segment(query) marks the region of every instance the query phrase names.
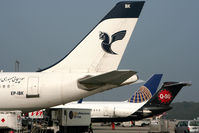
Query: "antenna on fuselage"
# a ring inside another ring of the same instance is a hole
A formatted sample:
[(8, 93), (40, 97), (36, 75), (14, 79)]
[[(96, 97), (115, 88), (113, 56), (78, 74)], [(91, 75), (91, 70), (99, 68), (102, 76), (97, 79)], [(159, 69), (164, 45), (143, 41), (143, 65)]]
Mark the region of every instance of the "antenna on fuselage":
[(15, 62), (15, 72), (19, 72), (19, 65), (20, 63), (17, 59)]

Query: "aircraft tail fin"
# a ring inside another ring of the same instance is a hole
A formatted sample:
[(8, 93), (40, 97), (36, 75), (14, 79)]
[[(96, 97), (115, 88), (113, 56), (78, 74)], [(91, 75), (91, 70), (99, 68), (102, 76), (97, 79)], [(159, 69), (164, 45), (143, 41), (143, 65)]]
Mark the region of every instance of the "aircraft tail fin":
[(61, 60), (51, 66), (44, 69), (39, 70), (38, 72), (83, 72), (87, 73), (98, 72), (105, 72), (112, 71), (117, 69), (122, 57), (136, 24), (144, 4), (144, 1), (126, 1), (117, 3), (115, 7), (98, 23), (96, 27), (87, 34), (73, 50)]
[(144, 102), (150, 99), (155, 93), (158, 87), (162, 77), (162, 74), (154, 74), (145, 84), (138, 89), (128, 101), (134, 103), (139, 103)]
[(169, 105), (174, 99), (181, 89), (185, 86), (189, 86), (192, 84), (188, 82), (164, 82), (164, 83), (159, 91), (148, 101), (147, 105), (154, 105), (152, 104), (156, 105), (158, 104), (165, 105)]

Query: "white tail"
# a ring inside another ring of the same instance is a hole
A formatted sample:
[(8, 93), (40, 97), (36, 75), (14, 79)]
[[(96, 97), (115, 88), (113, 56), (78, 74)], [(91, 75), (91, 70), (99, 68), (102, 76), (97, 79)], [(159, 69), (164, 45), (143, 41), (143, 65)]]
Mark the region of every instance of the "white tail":
[(117, 69), (127, 45), (132, 33), (143, 6), (145, 2), (138, 1), (140, 2), (121, 2), (117, 3), (115, 7), (108, 13), (92, 31), (73, 49), (70, 53), (57, 63), (45, 69), (40, 71), (47, 72), (105, 72), (115, 70)]

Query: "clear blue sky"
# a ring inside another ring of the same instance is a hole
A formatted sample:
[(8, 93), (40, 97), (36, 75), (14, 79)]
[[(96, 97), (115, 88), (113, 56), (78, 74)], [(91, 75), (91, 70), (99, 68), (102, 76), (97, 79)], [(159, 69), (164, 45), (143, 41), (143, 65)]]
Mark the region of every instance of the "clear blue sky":
[[(32, 1), (22, 0), (0, 0), (0, 69), (7, 71), (14, 71), (14, 64), (15, 60), (20, 60), (20, 71), (35, 71), (39, 68), (44, 68), (56, 62), (68, 53), (104, 16), (119, 0), (110, 1), (104, 0), (97, 1), (89, 0), (80, 1), (78, 0), (69, 1), (57, 0), (36, 0)], [(146, 80), (154, 73), (164, 73), (163, 81), (192, 81), (192, 87), (186, 87), (180, 92), (175, 101), (192, 101), (199, 102), (199, 90), (198, 86), (199, 80), (199, 52), (199, 7), (199, 0), (167, 0), (163, 1), (157, 0), (147, 0), (140, 17), (120, 65), (118, 69), (131, 69), (138, 72), (140, 79)], [(139, 85), (130, 85), (132, 86), (122, 87), (89, 97), (88, 100), (124, 100), (129, 98), (132, 93), (136, 90)]]

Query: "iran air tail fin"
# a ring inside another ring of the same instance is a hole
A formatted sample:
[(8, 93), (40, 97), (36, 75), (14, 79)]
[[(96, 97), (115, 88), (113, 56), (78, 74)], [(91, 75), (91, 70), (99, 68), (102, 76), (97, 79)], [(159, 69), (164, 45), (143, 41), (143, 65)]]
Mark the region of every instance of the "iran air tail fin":
[(95, 72), (105, 72), (112, 71), (117, 69), (123, 55), (132, 33), (134, 29), (140, 14), (143, 7), (144, 3), (143, 1), (126, 1), (117, 3), (113, 9), (92, 29), (80, 42), (74, 49), (61, 60), (49, 67), (45, 69), (40, 70), (40, 72), (86, 72), (90, 73)]
[(147, 82), (136, 91), (128, 101), (132, 103), (138, 103), (145, 102), (150, 99), (151, 99), (151, 98), (155, 93), (158, 87), (162, 77), (162, 74), (154, 74)]

